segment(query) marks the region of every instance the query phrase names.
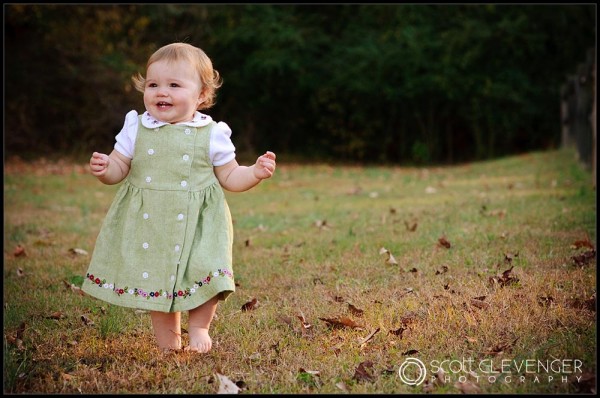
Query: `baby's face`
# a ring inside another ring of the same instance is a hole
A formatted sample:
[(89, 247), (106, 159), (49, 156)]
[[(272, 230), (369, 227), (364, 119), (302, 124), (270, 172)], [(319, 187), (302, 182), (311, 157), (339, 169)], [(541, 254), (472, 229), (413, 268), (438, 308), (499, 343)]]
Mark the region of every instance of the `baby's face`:
[(156, 119), (170, 124), (191, 121), (198, 107), (204, 100), (201, 93), (202, 89), (200, 80), (194, 68), (183, 61), (168, 62), (163, 60), (150, 64), (147, 69), (144, 93), (144, 102), (146, 110)]

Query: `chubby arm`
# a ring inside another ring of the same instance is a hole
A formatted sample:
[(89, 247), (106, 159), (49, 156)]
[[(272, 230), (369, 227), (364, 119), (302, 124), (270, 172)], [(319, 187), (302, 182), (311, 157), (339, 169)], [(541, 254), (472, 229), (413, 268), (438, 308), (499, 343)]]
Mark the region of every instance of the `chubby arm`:
[(102, 153), (94, 152), (90, 160), (90, 169), (92, 174), (100, 180), (103, 184), (111, 185), (119, 183), (128, 175), (130, 168), (131, 160), (116, 150), (113, 150), (110, 155), (107, 155)]
[(276, 164), (275, 160), (276, 156), (273, 152), (267, 151), (265, 154), (259, 157), (254, 165), (250, 166), (240, 166), (235, 159), (223, 165), (214, 168), (215, 174), (221, 185), (226, 190), (234, 192), (242, 192), (250, 189), (258, 184), (262, 180), (271, 177), (275, 170)]

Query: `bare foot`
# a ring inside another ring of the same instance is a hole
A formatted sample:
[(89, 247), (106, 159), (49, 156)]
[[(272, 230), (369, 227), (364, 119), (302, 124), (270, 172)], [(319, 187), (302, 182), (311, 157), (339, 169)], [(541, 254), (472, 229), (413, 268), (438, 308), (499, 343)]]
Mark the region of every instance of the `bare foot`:
[(190, 339), (190, 345), (183, 350), (187, 351), (194, 352), (206, 353), (211, 350), (212, 346), (212, 340), (208, 333), (208, 329), (204, 328), (194, 328), (190, 327), (188, 332)]

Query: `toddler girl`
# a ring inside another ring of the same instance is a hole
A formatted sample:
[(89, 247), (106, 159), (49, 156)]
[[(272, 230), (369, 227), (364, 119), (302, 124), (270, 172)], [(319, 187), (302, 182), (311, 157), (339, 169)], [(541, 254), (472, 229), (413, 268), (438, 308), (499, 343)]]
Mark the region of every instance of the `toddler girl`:
[(235, 289), (232, 265), (232, 249), (233, 233), (231, 217), (223, 189), (235, 192), (246, 191), (274, 174), (276, 164), (274, 152), (267, 152), (258, 158), (253, 166), (240, 166), (235, 159), (235, 148), (230, 139), (231, 131), (226, 123), (213, 121), (211, 117), (198, 111), (213, 106), (216, 91), (221, 85), (219, 73), (213, 69), (212, 62), (201, 49), (185, 43), (173, 43), (160, 48), (148, 59), (145, 78), (140, 73), (132, 78), (137, 90), (143, 93), (145, 112), (140, 115), (135, 111), (128, 112), (111, 155), (94, 152), (90, 160), (91, 173), (105, 184), (123, 183), (116, 195), (101, 228), (82, 289), (90, 295), (116, 305), (149, 310), (156, 339), (161, 349), (181, 349), (181, 311), (189, 311), (189, 345), (186, 350), (208, 352), (212, 345), (209, 329), (219, 300), (225, 300)]

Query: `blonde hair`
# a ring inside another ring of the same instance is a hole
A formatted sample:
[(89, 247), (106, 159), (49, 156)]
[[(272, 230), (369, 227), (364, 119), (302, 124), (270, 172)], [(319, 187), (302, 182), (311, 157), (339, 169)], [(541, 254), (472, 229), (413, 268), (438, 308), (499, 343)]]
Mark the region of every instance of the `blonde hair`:
[[(146, 69), (154, 62), (165, 60), (168, 61), (177, 61), (182, 60), (190, 62), (197, 72), (201, 85), (201, 90), (205, 100), (199, 105), (198, 110), (207, 109), (215, 105), (216, 91), (222, 84), (222, 80), (217, 70), (214, 69), (211, 61), (204, 51), (197, 47), (186, 43), (171, 43), (160, 48), (150, 56), (147, 62)], [(140, 72), (132, 76), (134, 87), (140, 92), (144, 93), (146, 79)]]

